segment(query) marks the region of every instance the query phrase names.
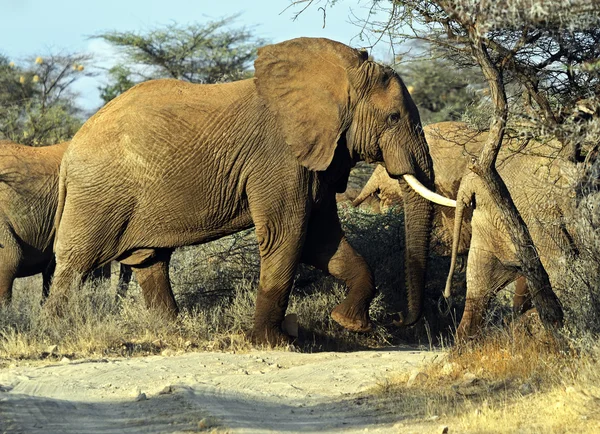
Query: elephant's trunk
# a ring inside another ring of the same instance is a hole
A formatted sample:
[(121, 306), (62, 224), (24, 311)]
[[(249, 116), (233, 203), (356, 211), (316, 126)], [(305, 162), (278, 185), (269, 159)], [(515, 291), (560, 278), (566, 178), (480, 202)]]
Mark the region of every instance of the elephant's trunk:
[[(410, 326), (417, 322), (422, 315), (430, 237), (432, 227), (433, 209), (432, 202), (421, 195), (418, 191), (406, 185), (411, 182), (402, 183), (404, 195), (405, 237), (405, 272), (408, 307), (406, 317), (401, 317), (399, 325)], [(414, 138), (411, 157), (407, 157), (411, 169), (408, 176), (404, 176), (404, 180), (409, 179), (419, 180), (418, 184), (430, 191), (434, 189), (434, 178), (432, 161), (428, 151), (428, 147), (423, 134), (418, 134), (418, 137)]]
[(454, 222), (453, 235), (453, 240), (451, 256), (451, 262), (449, 271), (443, 296), (447, 299), (451, 297), (451, 289), (452, 279), (456, 265), (457, 258), (460, 241), (463, 215), (468, 202), (466, 201), (470, 198), (465, 197), (462, 184), (457, 196), (457, 203)]
[(405, 267), (408, 310), (406, 317), (400, 319), (400, 325), (409, 326), (417, 322), (422, 315), (426, 273), (433, 208), (432, 203), (411, 189), (405, 189), (404, 196), (405, 224)]
[[(394, 155), (387, 155), (384, 148), (384, 159), (388, 173), (393, 177), (402, 176), (405, 182), (401, 184), (404, 195), (405, 237), (405, 269), (408, 310), (405, 317), (401, 316), (399, 325), (409, 326), (417, 322), (422, 315), (430, 237), (432, 226), (433, 208), (431, 200), (435, 198), (439, 201), (444, 202), (440, 196), (433, 193), (434, 185), (433, 165), (424, 133), (421, 128), (416, 107), (414, 109), (415, 116), (408, 120), (405, 130), (409, 135), (404, 138), (403, 142), (408, 145), (398, 148), (402, 151)], [(453, 201), (446, 200), (444, 204), (448, 206), (454, 206)]]

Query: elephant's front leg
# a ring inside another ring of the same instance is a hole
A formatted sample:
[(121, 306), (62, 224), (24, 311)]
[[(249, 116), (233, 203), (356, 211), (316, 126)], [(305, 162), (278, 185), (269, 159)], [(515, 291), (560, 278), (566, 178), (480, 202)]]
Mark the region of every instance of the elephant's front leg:
[(513, 313), (516, 315), (520, 315), (533, 308), (532, 300), (528, 285), (527, 280), (524, 276), (520, 276), (515, 283), (515, 293), (513, 297)]
[(316, 267), (343, 281), (347, 286), (349, 291), (346, 297), (331, 313), (332, 318), (345, 328), (352, 331), (361, 332), (369, 331), (372, 327), (369, 318), (369, 306), (375, 295), (374, 279), (371, 270), (366, 262), (352, 247), (345, 238), (334, 201), (323, 205), (320, 210), (312, 215), (310, 221), (302, 258), (302, 262)]
[(473, 246), (475, 241), (473, 240), (469, 251), (467, 267), (467, 291), (464, 312), (456, 334), (457, 340), (466, 340), (475, 336), (480, 332), (483, 324), (483, 319), (493, 296), (501, 289), (514, 280), (518, 275), (515, 269), (505, 267), (497, 257), (492, 252), (490, 247), (478, 248)]
[(256, 306), (252, 339), (254, 343), (273, 346), (290, 342), (290, 338), (282, 332), (281, 327), (284, 318), (304, 239), (305, 226), (304, 219), (287, 216), (276, 221), (268, 218), (255, 218), (256, 233), (261, 257), (260, 282), (256, 300)]

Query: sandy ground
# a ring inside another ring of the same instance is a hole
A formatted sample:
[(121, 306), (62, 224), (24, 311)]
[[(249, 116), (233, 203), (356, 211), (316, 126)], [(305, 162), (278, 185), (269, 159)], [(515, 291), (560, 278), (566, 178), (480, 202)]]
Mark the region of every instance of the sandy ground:
[(31, 433), (165, 433), (209, 431), (241, 433), (294, 432), (396, 432), (400, 416), (364, 397), (364, 392), (394, 373), (413, 370), (440, 354), (405, 348), (347, 353), (325, 353), (305, 354), (290, 352), (253, 351), (245, 354), (219, 353), (192, 353), (170, 356), (159, 356), (91, 361), (64, 361), (53, 365), (33, 367), (19, 366), (0, 371), (0, 432)]

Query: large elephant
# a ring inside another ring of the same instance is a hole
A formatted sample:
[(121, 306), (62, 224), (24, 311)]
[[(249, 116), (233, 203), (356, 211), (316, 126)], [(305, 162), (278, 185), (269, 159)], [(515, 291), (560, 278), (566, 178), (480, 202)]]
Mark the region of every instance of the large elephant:
[[(497, 164), (498, 170), (505, 182), (515, 204), (528, 227), (541, 261), (548, 273), (552, 286), (560, 291), (560, 274), (564, 267), (563, 259), (577, 251), (573, 227), (569, 228), (569, 221), (575, 209), (575, 194), (576, 164), (556, 155), (556, 148), (538, 143), (533, 149), (526, 149), (507, 158)], [(467, 289), (465, 310), (457, 332), (457, 339), (466, 339), (475, 335), (480, 330), (484, 314), (492, 297), (502, 288), (520, 276), (520, 264), (516, 256), (516, 249), (510, 238), (508, 229), (504, 226), (499, 210), (480, 177), (473, 172), (463, 178), (458, 192), (454, 236), (457, 241), (460, 237), (463, 212), (468, 207), (472, 207), (471, 229), (472, 233), (467, 263)], [(452, 250), (452, 261), (444, 296), (451, 297), (451, 281), (458, 249), (455, 243)], [(527, 285), (522, 283), (518, 286), (515, 301), (527, 304)]]
[[(418, 111), (403, 82), (393, 70), (369, 60), (367, 53), (327, 39), (300, 38), (260, 48), (253, 79), (215, 85), (192, 84), (174, 80), (159, 80), (142, 83), (113, 100), (84, 124), (66, 152), (61, 168), (55, 249), (57, 264), (53, 288), (66, 299), (69, 286), (82, 274), (113, 259), (133, 266), (148, 306), (174, 316), (178, 311), (167, 274), (170, 255), (176, 247), (206, 242), (255, 225), (261, 259), (260, 277), (252, 336), (255, 341), (274, 343), (287, 339), (280, 329), (298, 262), (308, 263), (343, 280), (349, 288), (348, 296), (331, 313), (334, 320), (352, 331), (370, 330), (368, 308), (375, 293), (372, 274), (363, 258), (347, 243), (337, 215), (335, 193), (345, 190), (350, 170), (356, 161), (385, 162), (389, 175), (406, 178), (416, 188), (433, 199), (433, 170)], [(407, 236), (408, 311), (406, 324), (414, 323), (421, 314), (431, 218), (431, 203), (412, 189), (404, 189)]]
[[(68, 142), (44, 147), (33, 147), (20, 145), (7, 141), (0, 141), (0, 305), (10, 301), (14, 279), (43, 273), (43, 297), (47, 296), (54, 268), (54, 256), (52, 250), (54, 231), (54, 219), (58, 201), (59, 168), (62, 156), (68, 146)], [(124, 269), (121, 277), (126, 279), (130, 275)], [(122, 291), (126, 287), (126, 282), (120, 286)]]

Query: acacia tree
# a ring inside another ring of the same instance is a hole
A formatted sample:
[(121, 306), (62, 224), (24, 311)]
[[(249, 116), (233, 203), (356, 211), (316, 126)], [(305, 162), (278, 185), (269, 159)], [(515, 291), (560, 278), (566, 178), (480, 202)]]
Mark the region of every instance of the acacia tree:
[(249, 70), (256, 55), (257, 48), (264, 44), (264, 40), (255, 37), (249, 29), (229, 27), (237, 16), (233, 16), (202, 24), (195, 24), (184, 26), (173, 24), (143, 33), (133, 32), (106, 32), (95, 36), (118, 48), (126, 60), (110, 70), (111, 84), (101, 88), (102, 98), (107, 102), (136, 83), (150, 79), (163, 78), (173, 78), (196, 83), (213, 83), (236, 80), (248, 77), (252, 74)]
[[(600, 55), (598, 24), (600, 20), (593, 4), (587, 1), (547, 2), (536, 0), (522, 0), (487, 2), (468, 0), (438, 1), (406, 1), (396, 0), (391, 3), (390, 22), (408, 25), (409, 32), (399, 32), (396, 26), (387, 27), (398, 37), (423, 39), (463, 60), (473, 59), (479, 66), (488, 84), (494, 109), (488, 140), (478, 160), (471, 169), (481, 177), (500, 210), (524, 272), (530, 282), (534, 303), (546, 325), (562, 324), (562, 309), (551, 289), (547, 274), (542, 265), (528, 230), (495, 167), (496, 160), (507, 126), (511, 106), (507, 93), (508, 85), (513, 84), (518, 91), (522, 91), (521, 105), (512, 103), (513, 114), (518, 118), (528, 117), (531, 122), (524, 124), (535, 136), (548, 131), (562, 142), (564, 155), (575, 160), (583, 147), (581, 125), (573, 129), (572, 114), (583, 99), (594, 101), (600, 87), (597, 59)], [(597, 106), (597, 102), (590, 102), (592, 107)]]
[(408, 89), (419, 110), (423, 125), (445, 121), (456, 121), (461, 119), (466, 110), (475, 105), (481, 100), (481, 92), (483, 85), (483, 78), (480, 72), (474, 68), (460, 68), (445, 58), (439, 57), (432, 58), (426, 57), (419, 57), (406, 61), (396, 60), (395, 70), (399, 73), (408, 85)]
[(90, 60), (90, 56), (79, 54), (51, 54), (47, 56), (25, 59), (22, 66), (10, 61), (5, 57), (0, 56), (0, 137), (24, 144), (37, 146), (57, 143), (70, 139), (81, 125), (80, 111), (75, 102), (76, 93), (72, 90), (73, 84), (82, 77), (95, 75), (85, 69), (84, 65)]
[[(581, 125), (573, 122), (596, 112), (598, 108), (600, 39), (599, 20), (592, 2), (586, 0), (547, 2), (540, 0), (517, 0), (493, 2), (476, 2), (472, 0), (452, 1), (390, 1), (388, 29), (393, 38), (401, 40), (414, 39), (427, 42), (461, 65), (474, 63), (483, 68), (488, 62), (497, 69), (502, 79), (501, 85), (507, 97), (508, 119), (508, 133), (538, 137), (551, 135), (563, 143), (565, 155), (575, 160), (581, 152), (587, 152), (591, 143), (582, 140)], [(486, 52), (487, 62), (476, 54), (482, 50)]]
[[(386, 19), (378, 22), (371, 18), (361, 26), (395, 43), (411, 40), (425, 41), (434, 49), (444, 51), (448, 57), (467, 63), (474, 63), (479, 66), (488, 84), (493, 110), (487, 144), (471, 169), (481, 177), (501, 211), (515, 246), (522, 270), (530, 282), (534, 302), (545, 325), (558, 325), (562, 323), (562, 309), (550, 286), (547, 274), (541, 263), (528, 231), (495, 167), (495, 163), (504, 135), (509, 131), (509, 115), (521, 121), (519, 132), (535, 136), (551, 134), (561, 142), (563, 154), (574, 160), (584, 155), (593, 156), (597, 141), (598, 122), (580, 122), (597, 114), (600, 64), (600, 18), (595, 0), (550, 1), (537, 0), (373, 0), (372, 9), (383, 13)], [(324, 3), (318, 0), (300, 0), (295, 2), (305, 8), (312, 4)], [(335, 3), (326, 0), (324, 10)]]

